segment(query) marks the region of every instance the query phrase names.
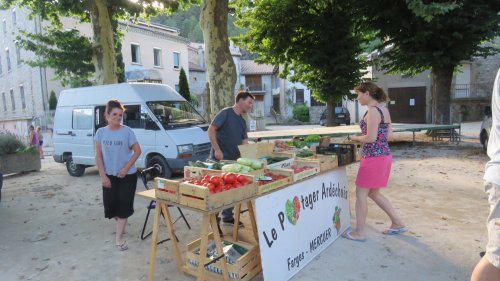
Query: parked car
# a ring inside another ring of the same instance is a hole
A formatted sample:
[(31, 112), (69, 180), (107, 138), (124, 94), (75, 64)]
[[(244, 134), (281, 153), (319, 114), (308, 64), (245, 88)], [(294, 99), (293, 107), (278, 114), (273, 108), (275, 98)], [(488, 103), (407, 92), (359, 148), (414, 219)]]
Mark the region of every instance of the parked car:
[[(350, 125), (351, 121), (350, 117), (350, 113), (346, 107), (335, 107), (335, 123), (340, 124)], [(327, 109), (325, 109), (320, 118), (319, 124), (322, 126), (326, 126)]]
[(486, 152), (487, 150), (488, 142), (488, 138), (489, 138), (492, 125), (492, 122), (491, 111), (489, 111), (489, 115), (487, 110), (485, 110), (486, 112), (486, 116), (481, 125), (480, 135), (479, 136), (480, 142), (483, 146), (484, 151)]

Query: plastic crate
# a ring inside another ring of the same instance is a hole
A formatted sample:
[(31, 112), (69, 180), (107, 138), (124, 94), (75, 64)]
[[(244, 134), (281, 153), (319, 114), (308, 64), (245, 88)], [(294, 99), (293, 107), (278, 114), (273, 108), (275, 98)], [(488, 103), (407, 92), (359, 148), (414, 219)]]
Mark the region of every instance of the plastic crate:
[(357, 145), (355, 144), (336, 143), (332, 143), (327, 147), (322, 147), (316, 146), (316, 154), (331, 155), (336, 155), (338, 160), (338, 166), (346, 165), (352, 163), (356, 161), (356, 154)]

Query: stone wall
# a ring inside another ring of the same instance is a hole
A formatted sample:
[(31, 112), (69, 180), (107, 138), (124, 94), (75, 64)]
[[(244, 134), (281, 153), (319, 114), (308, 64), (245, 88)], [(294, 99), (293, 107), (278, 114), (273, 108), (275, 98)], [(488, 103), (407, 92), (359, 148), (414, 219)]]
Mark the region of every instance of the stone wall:
[(311, 106), (310, 108), (309, 106), (310, 123), (313, 124), (319, 124), (319, 122), (321, 115), (326, 108), (326, 106)]

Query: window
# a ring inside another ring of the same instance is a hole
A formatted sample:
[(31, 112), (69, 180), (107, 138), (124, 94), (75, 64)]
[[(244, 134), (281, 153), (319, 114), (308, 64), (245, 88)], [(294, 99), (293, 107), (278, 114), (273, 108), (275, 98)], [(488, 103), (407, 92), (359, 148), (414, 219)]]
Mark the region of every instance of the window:
[(92, 116), (93, 110), (90, 108), (84, 108), (82, 109), (75, 109), (73, 110), (72, 127), (73, 129), (82, 130), (87, 130), (92, 128)]
[(137, 44), (131, 44), (131, 51), (132, 63), (140, 64), (141, 63), (140, 54), (140, 46)]
[(176, 52), (173, 52), (173, 63), (174, 69), (180, 69), (180, 53)]
[(125, 106), (126, 111), (125, 111), (123, 119), (123, 124), (131, 128), (144, 128), (144, 121), (141, 117), (141, 109), (140, 105), (129, 105)]
[(296, 89), (295, 92), (295, 102), (298, 103), (304, 104), (304, 90), (302, 89)]
[(7, 105), (5, 93), (4, 91), (2, 94), (3, 110), (6, 111), (7, 111)]
[(22, 105), (22, 109), (26, 109), (26, 103), (25, 98), (24, 87), (25, 86), (21, 85), (19, 87), (21, 98)]
[(260, 91), (264, 90), (262, 86), (262, 80), (261, 75), (246, 75), (245, 78), (246, 88), (247, 86), (248, 91)]
[(6, 50), (6, 54), (7, 66), (7, 70), (10, 71), (11, 69), (10, 53), (9, 49), (7, 47)]
[(161, 55), (161, 49), (157, 48), (155, 48), (153, 49), (154, 53), (154, 66), (156, 67), (160, 67), (162, 66)]
[(2, 74), (3, 70), (3, 68), (1, 56), (0, 57), (0, 76)]
[(6, 19), (3, 19), (2, 22), (4, 36), (5, 35), (7, 34), (7, 28)]
[(14, 8), (12, 11), (12, 22), (13, 26), (16, 26), (17, 22), (16, 16), (16, 12)]
[(16, 42), (16, 54), (17, 64), (18, 66), (21, 65), (21, 48), (18, 42)]
[(14, 90), (12, 89), (10, 89), (10, 93), (12, 106), (12, 111), (16, 110), (15, 109), (15, 103)]

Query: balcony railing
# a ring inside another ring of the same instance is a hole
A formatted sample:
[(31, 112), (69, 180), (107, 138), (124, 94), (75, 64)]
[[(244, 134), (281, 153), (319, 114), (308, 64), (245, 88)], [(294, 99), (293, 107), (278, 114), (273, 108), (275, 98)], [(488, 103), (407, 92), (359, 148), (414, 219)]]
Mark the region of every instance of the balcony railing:
[(489, 99), (491, 96), (493, 85), (492, 83), (472, 83), (468, 84), (451, 84), (451, 99), (459, 100), (462, 99)]

